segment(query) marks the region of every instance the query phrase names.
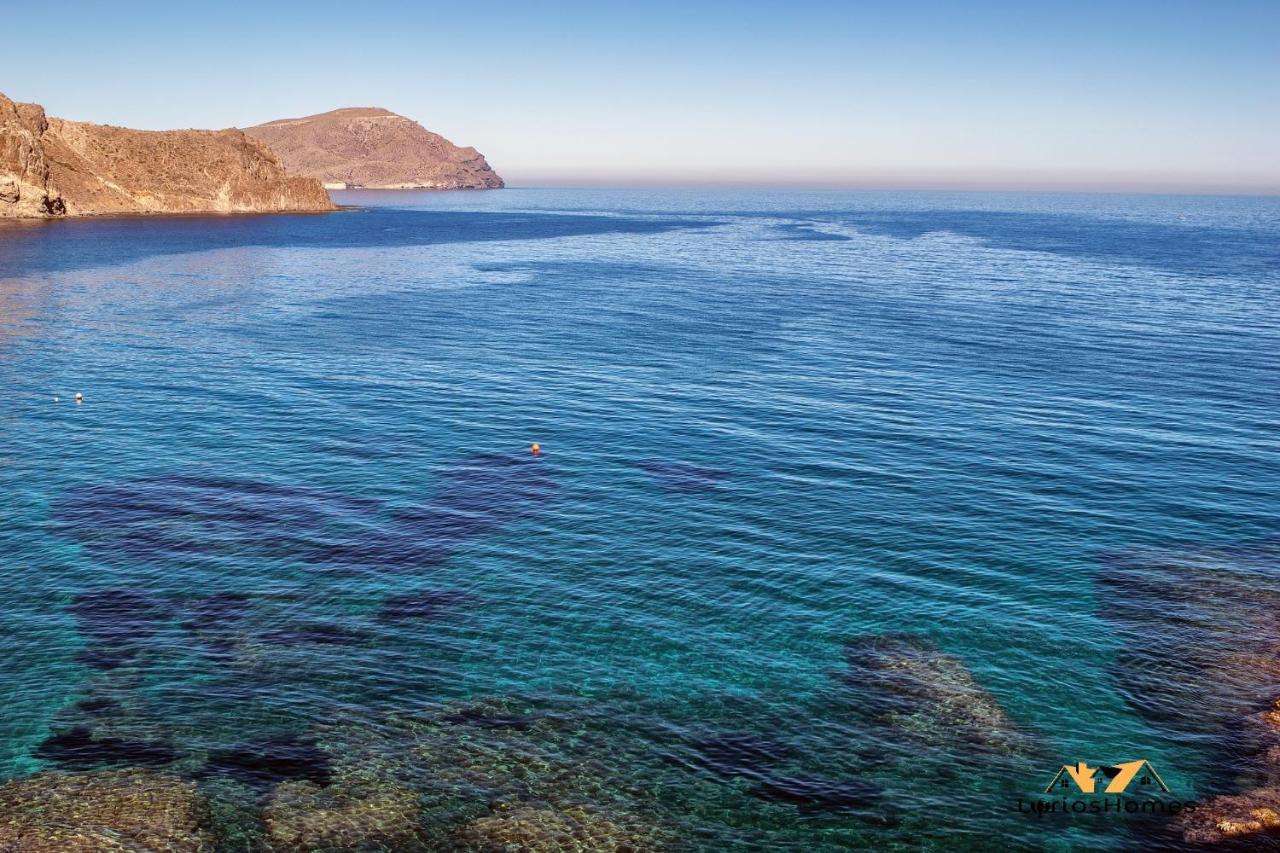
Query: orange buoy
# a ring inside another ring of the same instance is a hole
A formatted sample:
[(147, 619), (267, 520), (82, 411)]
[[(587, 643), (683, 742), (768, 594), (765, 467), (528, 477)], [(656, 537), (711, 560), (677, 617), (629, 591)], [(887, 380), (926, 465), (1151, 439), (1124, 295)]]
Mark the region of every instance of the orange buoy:
[(540, 444), (535, 442), (531, 446), (531, 454), (536, 456), (540, 455), (541, 451)]

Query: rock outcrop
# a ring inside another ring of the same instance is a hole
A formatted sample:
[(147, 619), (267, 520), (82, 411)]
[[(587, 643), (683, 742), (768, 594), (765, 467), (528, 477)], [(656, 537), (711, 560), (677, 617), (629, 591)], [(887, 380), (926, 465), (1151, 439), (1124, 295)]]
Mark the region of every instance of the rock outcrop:
[(926, 638), (903, 634), (863, 635), (845, 643), (846, 669), (838, 675), (860, 700), (861, 708), (898, 737), (908, 737), (934, 747), (959, 746), (1009, 754), (1026, 750), (1028, 742), (993, 695), (980, 685), (960, 659), (942, 651)]
[(47, 117), (39, 104), (18, 104), (0, 94), (0, 218), (36, 218), (104, 214), (297, 212), (334, 210), (334, 205), (321, 185), (315, 179), (289, 176), (279, 158), (263, 143), (238, 130), (141, 131)]
[(380, 108), (346, 108), (307, 117), (277, 120), (246, 129), (247, 133), (273, 147), (291, 173), (316, 178), (329, 187), (464, 189), (502, 188), (504, 183), (475, 148), (462, 148), (405, 117)]

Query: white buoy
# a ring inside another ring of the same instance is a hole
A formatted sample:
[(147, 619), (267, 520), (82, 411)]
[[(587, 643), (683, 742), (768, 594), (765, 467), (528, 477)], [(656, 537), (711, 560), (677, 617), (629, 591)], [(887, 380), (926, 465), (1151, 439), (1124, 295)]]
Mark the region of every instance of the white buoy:
[(75, 403), (83, 403), (83, 394), (80, 392), (76, 392), (75, 397)]

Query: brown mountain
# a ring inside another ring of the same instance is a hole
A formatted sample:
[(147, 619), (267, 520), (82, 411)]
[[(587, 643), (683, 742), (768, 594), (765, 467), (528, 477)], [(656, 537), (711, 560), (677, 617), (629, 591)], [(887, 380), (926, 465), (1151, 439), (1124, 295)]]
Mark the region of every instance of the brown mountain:
[(288, 176), (281, 161), (266, 145), (238, 130), (141, 131), (47, 117), (40, 105), (16, 103), (0, 94), (0, 218), (39, 218), (99, 214), (324, 211), (336, 209), (323, 188), (315, 179)]
[(329, 187), (465, 189), (502, 188), (504, 183), (475, 148), (462, 148), (405, 117), (380, 108), (347, 108), (302, 118), (283, 119), (248, 128), (246, 132), (274, 148), (291, 173), (317, 178)]

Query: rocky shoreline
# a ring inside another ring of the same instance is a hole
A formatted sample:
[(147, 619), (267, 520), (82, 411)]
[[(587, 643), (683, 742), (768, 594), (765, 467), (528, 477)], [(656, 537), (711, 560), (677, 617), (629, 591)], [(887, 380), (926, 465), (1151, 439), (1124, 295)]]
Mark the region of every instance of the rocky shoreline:
[(337, 209), (322, 186), (315, 179), (289, 175), (282, 162), (269, 147), (239, 130), (144, 131), (47, 117), (41, 105), (15, 102), (0, 94), (0, 219), (51, 219), (91, 215), (325, 212)]

